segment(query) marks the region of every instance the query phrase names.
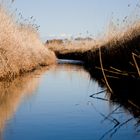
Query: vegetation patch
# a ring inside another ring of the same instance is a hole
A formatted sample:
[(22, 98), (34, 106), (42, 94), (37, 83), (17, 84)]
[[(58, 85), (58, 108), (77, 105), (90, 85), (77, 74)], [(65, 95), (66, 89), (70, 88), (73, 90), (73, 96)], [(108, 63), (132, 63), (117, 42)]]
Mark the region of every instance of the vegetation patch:
[(49, 65), (53, 63), (55, 63), (55, 54), (51, 51), (44, 47), (44, 46), (39, 37), (39, 35), (36, 28), (35, 29), (32, 25), (28, 24), (17, 23), (13, 16), (9, 14), (5, 7), (1, 3), (0, 8), (0, 21), (1, 19), (0, 26), (0, 79), (10, 79), (25, 72), (28, 72), (33, 70), (40, 66)]

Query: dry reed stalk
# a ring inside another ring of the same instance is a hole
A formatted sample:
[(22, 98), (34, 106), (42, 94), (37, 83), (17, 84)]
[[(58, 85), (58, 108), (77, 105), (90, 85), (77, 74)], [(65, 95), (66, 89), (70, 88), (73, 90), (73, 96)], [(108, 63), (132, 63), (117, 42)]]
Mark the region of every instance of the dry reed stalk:
[(135, 57), (139, 57), (134, 53), (132, 53), (132, 57), (136, 68), (139, 76), (140, 78), (140, 70)]
[(109, 84), (106, 76), (104, 70), (102, 60), (101, 48), (99, 46), (99, 56), (100, 64), (103, 76), (108, 89), (109, 89), (110, 93), (114, 93), (113, 92)]
[(118, 72), (122, 73), (124, 72), (120, 70), (111, 66), (110, 68)]
[(140, 109), (140, 107), (138, 106), (130, 100), (128, 100), (128, 104), (129, 103), (133, 106), (137, 108), (139, 111)]
[[(104, 70), (104, 71), (115, 74), (124, 76), (128, 76), (128, 73), (124, 72), (126, 73), (122, 72), (123, 73), (118, 72), (105, 69)], [(96, 68), (101, 70), (101, 68), (97, 67)]]
[(107, 78), (119, 79), (121, 78), (114, 76), (106, 75)]

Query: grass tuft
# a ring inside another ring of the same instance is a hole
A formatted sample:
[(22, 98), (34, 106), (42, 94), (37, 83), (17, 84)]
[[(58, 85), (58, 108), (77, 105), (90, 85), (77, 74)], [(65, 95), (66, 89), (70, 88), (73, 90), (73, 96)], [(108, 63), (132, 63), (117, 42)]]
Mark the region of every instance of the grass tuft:
[(0, 6), (0, 21), (1, 19), (0, 26), (0, 79), (6, 79), (6, 78), (10, 79), (25, 72), (28, 72), (33, 70), (40, 66), (49, 65), (53, 63), (55, 63), (55, 54), (51, 51), (44, 47), (43, 43), (41, 42), (37, 31), (32, 25), (28, 24), (16, 23), (15, 19), (10, 14), (2, 4)]

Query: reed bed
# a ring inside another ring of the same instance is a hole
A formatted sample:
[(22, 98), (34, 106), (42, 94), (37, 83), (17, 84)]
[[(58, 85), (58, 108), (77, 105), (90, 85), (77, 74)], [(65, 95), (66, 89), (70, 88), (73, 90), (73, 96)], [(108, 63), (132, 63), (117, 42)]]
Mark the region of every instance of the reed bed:
[(85, 41), (65, 41), (61, 44), (54, 43), (48, 44), (46, 42), (45, 46), (56, 53), (57, 54), (62, 53), (60, 54), (75, 53), (80, 53), (88, 51), (92, 49), (97, 45), (94, 44), (97, 44), (96, 40), (89, 41), (83, 40)]
[(84, 63), (87, 70), (88, 68), (90, 72), (94, 73), (95, 78), (96, 76), (100, 77), (105, 84), (109, 92), (113, 94), (114, 90), (113, 92), (111, 85), (112, 79), (114, 79), (117, 81), (121, 81), (121, 83), (124, 83), (128, 81), (130, 83), (134, 81), (139, 83), (140, 71), (140, 22), (135, 22), (130, 26), (128, 26), (125, 30), (121, 30), (113, 34), (112, 36), (106, 37), (99, 42), (100, 41), (94, 41), (89, 42), (92, 44), (88, 45), (87, 44), (89, 43), (85, 43), (85, 47), (80, 45), (75, 50), (74, 47), (76, 46), (71, 47), (67, 46), (60, 47), (59, 49), (54, 48), (54, 49), (49, 48), (54, 51), (57, 57), (63, 59), (67, 59), (80, 60), (84, 61)]
[[(100, 43), (99, 41), (95, 43), (93, 41), (89, 42), (92, 44), (85, 43), (85, 45), (81, 46), (79, 43), (79, 47), (75, 47), (75, 45), (72, 46), (74, 47), (65, 46), (61, 47), (57, 46), (58, 48), (51, 46), (50, 48), (52, 50), (55, 52), (58, 58), (73, 59), (80, 60), (84, 61), (87, 66), (92, 67), (100, 67), (101, 69), (101, 59), (102, 61), (103, 68), (107, 68), (106, 69), (110, 68), (112, 69), (113, 68), (114, 73), (120, 71), (134, 71), (138, 74), (140, 75), (139, 69), (140, 45), (140, 23), (135, 23), (126, 30), (123, 32), (119, 32), (115, 34), (112, 38), (106, 39), (107, 38), (103, 39)], [(52, 47), (54, 49), (52, 49), (51, 48)]]
[(55, 63), (55, 54), (51, 51), (44, 47), (43, 43), (40, 40), (39, 35), (36, 28), (35, 29), (32, 25), (28, 24), (17, 23), (15, 19), (13, 17), (8, 11), (1, 3), (0, 5), (0, 20), (1, 18), (0, 27), (0, 79), (10, 79), (14, 77), (23, 73), (31, 71), (39, 67), (40, 66), (49, 65)]

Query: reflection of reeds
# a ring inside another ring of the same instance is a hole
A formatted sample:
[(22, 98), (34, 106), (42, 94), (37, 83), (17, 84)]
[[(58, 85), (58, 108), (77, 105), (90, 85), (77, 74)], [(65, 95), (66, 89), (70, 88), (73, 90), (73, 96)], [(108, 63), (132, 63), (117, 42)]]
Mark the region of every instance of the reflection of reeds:
[(51, 70), (54, 74), (55, 75), (59, 75), (59, 72), (60, 74), (62, 70), (65, 71), (66, 71), (66, 73), (71, 80), (72, 75), (75, 74), (80, 77), (82, 77), (86, 79), (87, 77), (89, 79), (90, 78), (89, 74), (85, 71), (84, 70), (82, 65), (76, 64), (70, 64), (68, 63), (66, 64), (67, 63), (63, 64), (54, 65), (52, 69)]
[[(106, 101), (108, 101), (109, 105), (113, 108), (115, 108), (107, 115), (106, 115), (102, 112), (98, 112), (104, 119), (104, 121), (111, 121), (113, 125), (109, 130), (102, 135), (101, 139), (102, 139), (108, 136), (113, 137), (113, 135), (115, 135), (119, 129), (132, 121), (136, 120), (135, 121), (135, 130), (138, 134), (139, 133), (140, 123), (140, 101), (139, 90), (140, 80), (135, 78), (129, 78), (129, 75), (119, 76), (119, 78), (112, 78), (112, 77), (107, 79), (112, 91), (109, 91), (106, 82), (103, 80), (102, 79), (103, 77), (100, 69), (93, 71), (93, 69), (87, 69), (94, 81), (96, 79), (100, 86), (106, 89), (102, 91), (101, 92), (92, 94), (90, 97), (94, 98), (92, 99), (97, 99), (101, 101), (101, 102)], [(126, 114), (127, 111), (127, 115), (130, 114), (131, 114), (128, 118), (124, 119), (119, 118), (119, 113), (122, 117), (123, 114)], [(105, 98), (100, 98), (103, 97), (99, 95), (104, 94), (106, 95)], [(107, 70), (106, 73), (106, 77), (108, 73), (108, 71)], [(117, 71), (120, 72), (122, 72), (118, 70), (117, 68)], [(116, 69), (112, 68), (115, 70), (116, 70)], [(113, 91), (113, 95), (112, 93)]]
[(36, 89), (38, 85), (39, 78), (35, 75), (40, 75), (45, 70), (40, 70), (36, 71), (31, 74), (27, 74), (21, 77), (18, 77), (12, 81), (6, 82), (7, 81), (0, 82), (0, 133), (2, 136), (3, 131), (8, 120), (13, 116), (21, 102), (23, 98), (30, 96)]
[(50, 51), (46, 48), (44, 46), (41, 42), (38, 35), (37, 31), (34, 27), (29, 24), (19, 24), (14, 21), (13, 17), (9, 15), (9, 14), (1, 4), (0, 6), (0, 21), (1, 19), (0, 26), (0, 79), (7, 78), (11, 78), (22, 73), (34, 70), (36, 68), (43, 65), (47, 65), (51, 64), (55, 62), (55, 57), (54, 53)]

